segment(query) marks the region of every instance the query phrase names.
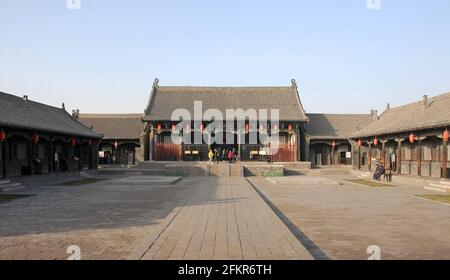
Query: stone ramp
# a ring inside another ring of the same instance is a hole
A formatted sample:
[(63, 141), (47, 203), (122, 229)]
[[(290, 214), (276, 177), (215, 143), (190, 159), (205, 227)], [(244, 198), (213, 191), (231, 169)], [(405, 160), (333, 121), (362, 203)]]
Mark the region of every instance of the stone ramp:
[(110, 181), (109, 180), (109, 184), (116, 185), (170, 185), (174, 184), (182, 179), (182, 177), (177, 177), (157, 176), (130, 176), (132, 177), (127, 177), (118, 179), (114, 179)]
[(23, 183), (17, 182), (12, 182), (9, 180), (0, 180), (0, 192), (12, 192), (25, 189), (27, 187), (21, 184)]
[(290, 176), (286, 177), (269, 177), (265, 179), (276, 186), (290, 185), (288, 186), (313, 186), (320, 185), (335, 186), (339, 186), (340, 182), (337, 180), (330, 179), (321, 177), (309, 176)]
[(309, 260), (314, 258), (244, 178), (220, 177), (208, 177), (201, 182), (191, 197), (187, 198), (185, 205), (176, 209), (162, 222), (157, 230), (150, 232), (146, 240), (129, 258), (133, 259), (164, 260), (170, 259), (181, 260), (193, 260), (202, 259), (213, 260), (288, 259), (294, 259)]

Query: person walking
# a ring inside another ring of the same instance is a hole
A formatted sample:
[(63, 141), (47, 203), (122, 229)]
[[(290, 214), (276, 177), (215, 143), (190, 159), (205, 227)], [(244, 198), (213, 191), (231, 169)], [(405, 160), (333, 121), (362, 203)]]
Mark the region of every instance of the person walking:
[(214, 154), (212, 150), (213, 149), (209, 149), (208, 155), (209, 159), (209, 162), (207, 163), (212, 163)]
[(392, 168), (390, 164), (388, 164), (385, 169), (385, 173), (384, 178), (385, 181), (392, 182)]
[(233, 156), (233, 152), (230, 150), (229, 149), (227, 156), (229, 163), (232, 163)]
[(216, 148), (214, 151), (214, 162), (218, 164), (219, 164), (219, 160), (220, 154), (218, 149)]

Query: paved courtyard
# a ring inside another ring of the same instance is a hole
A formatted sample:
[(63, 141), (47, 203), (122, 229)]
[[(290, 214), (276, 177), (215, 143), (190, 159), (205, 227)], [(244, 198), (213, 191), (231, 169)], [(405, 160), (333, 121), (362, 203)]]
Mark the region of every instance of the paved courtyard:
[[(250, 180), (277, 209), (304, 234), (309, 238), (332, 259), (366, 259), (370, 256), (365, 252), (370, 244), (380, 246), (382, 259), (450, 259), (450, 206), (417, 198), (413, 196), (431, 192), (424, 190), (422, 186), (412, 186), (400, 185), (396, 187), (388, 187), (374, 188), (339, 180), (343, 185), (306, 185), (286, 184), (277, 186), (265, 179), (253, 177)], [(352, 179), (345, 176), (330, 176), (334, 179)]]
[(450, 206), (418, 199), (412, 195), (428, 193), (422, 187), (408, 186), (373, 188), (344, 181), (348, 176), (335, 175), (323, 180), (317, 177), (303, 177), (303, 183), (293, 178), (281, 180), (279, 185), (263, 177), (242, 178), (238, 177), (186, 177), (171, 185), (146, 185), (136, 184), (136, 177), (127, 186), (127, 180), (118, 180), (119, 176), (100, 182), (78, 186), (62, 186), (46, 184), (26, 189), (22, 192), (32, 196), (0, 204), (0, 259), (66, 259), (70, 256), (66, 251), (70, 245), (80, 246), (82, 259), (311, 259), (368, 259), (367, 246), (374, 245), (380, 246), (383, 259), (450, 259)]
[(80, 246), (82, 259), (281, 259), (313, 259), (308, 252), (261, 198), (244, 178), (189, 177), (174, 185), (157, 186), (111, 185), (107, 181), (81, 186), (41, 187), (32, 189), (34, 196), (17, 200), (4, 204), (0, 204), (0, 259), (64, 259), (68, 257), (66, 250), (70, 245)]

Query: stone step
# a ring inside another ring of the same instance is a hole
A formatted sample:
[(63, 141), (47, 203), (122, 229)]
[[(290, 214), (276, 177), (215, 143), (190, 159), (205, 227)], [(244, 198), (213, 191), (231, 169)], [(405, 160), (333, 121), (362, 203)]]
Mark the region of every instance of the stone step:
[(450, 190), (450, 185), (439, 184), (435, 183), (430, 183), (429, 186), (437, 188), (447, 189)]
[(450, 186), (450, 181), (440, 181), (440, 184), (443, 185)]
[(11, 183), (10, 182), (10, 180), (0, 180), (0, 185), (3, 185)]
[(434, 191), (444, 193), (450, 193), (450, 190), (445, 189), (436, 187), (427, 186), (423, 188), (427, 190)]
[(0, 186), (0, 191), (3, 192), (9, 192), (19, 190), (26, 188), (26, 186), (24, 186), (20, 183), (10, 183), (8, 184), (4, 184)]

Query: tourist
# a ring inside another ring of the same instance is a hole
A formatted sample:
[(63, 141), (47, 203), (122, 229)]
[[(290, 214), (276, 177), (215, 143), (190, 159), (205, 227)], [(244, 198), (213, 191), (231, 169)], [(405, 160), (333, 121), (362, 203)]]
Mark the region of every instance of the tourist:
[(232, 163), (233, 156), (233, 152), (230, 150), (229, 150), (227, 155), (229, 163)]
[(214, 151), (214, 162), (218, 164), (219, 164), (220, 153), (218, 149), (216, 148)]
[(384, 179), (385, 181), (392, 182), (392, 168), (390, 164), (388, 164), (385, 169)]
[(209, 156), (209, 162), (207, 163), (212, 163), (214, 154), (212, 150), (213, 149), (209, 149), (208, 158)]
[(380, 181), (381, 180), (381, 176), (384, 175), (385, 171), (384, 166), (381, 164), (377, 164), (376, 167), (375, 172), (373, 176), (374, 180)]

